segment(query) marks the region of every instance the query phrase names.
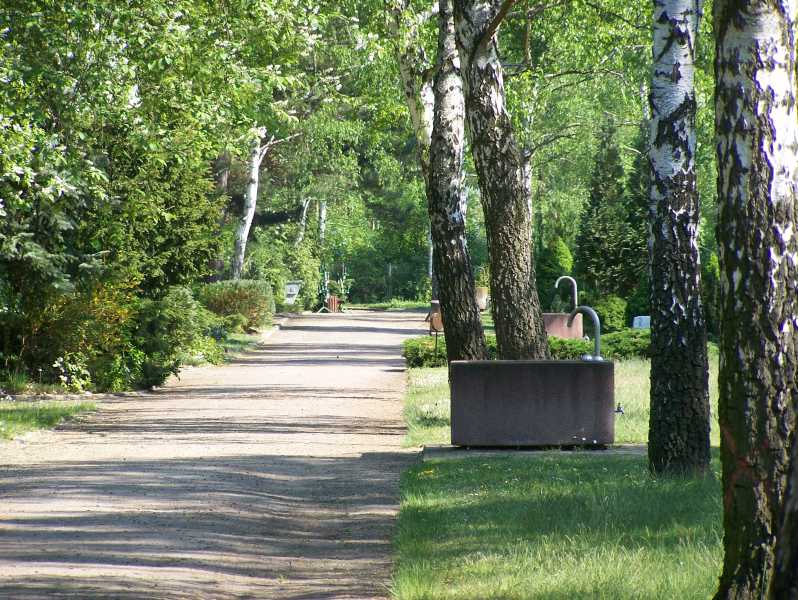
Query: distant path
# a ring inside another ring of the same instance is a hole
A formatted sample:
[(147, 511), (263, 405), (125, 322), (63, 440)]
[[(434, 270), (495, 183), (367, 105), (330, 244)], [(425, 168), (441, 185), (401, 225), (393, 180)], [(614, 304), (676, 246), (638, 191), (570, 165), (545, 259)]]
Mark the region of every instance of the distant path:
[(414, 454), (402, 450), (401, 397), (405, 382), (399, 343), (422, 328), (423, 313), (362, 313), (300, 317), (293, 320), (264, 345), (223, 367), (191, 369), (156, 393), (104, 402), (99, 412), (56, 431), (38, 433), (19, 441), (0, 445), (0, 598), (112, 598), (116, 599), (217, 598), (376, 598), (385, 596), (390, 574), (390, 539), (400, 471), (413, 460)]

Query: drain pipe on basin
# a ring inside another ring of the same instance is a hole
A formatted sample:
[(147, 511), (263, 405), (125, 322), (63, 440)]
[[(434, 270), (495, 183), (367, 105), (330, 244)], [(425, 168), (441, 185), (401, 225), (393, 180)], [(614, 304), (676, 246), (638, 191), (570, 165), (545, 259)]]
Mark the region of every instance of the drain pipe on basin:
[(600, 322), (599, 317), (593, 308), (586, 306), (576, 306), (570, 314), (566, 326), (571, 327), (574, 319), (577, 314), (581, 313), (590, 317), (593, 323), (595, 336), (594, 341), (594, 351), (592, 355), (587, 354), (582, 356), (582, 360), (591, 361), (599, 361), (603, 360), (600, 354), (600, 337), (601, 339)]

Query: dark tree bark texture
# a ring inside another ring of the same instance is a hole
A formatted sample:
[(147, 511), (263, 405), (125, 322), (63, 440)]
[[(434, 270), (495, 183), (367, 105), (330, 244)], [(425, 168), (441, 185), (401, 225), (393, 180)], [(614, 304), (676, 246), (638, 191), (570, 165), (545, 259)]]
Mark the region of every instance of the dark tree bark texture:
[(798, 445), (793, 442), (789, 482), (783, 506), (783, 515), (776, 546), (776, 566), (769, 598), (773, 600), (798, 600)]
[(497, 1), (454, 0), (456, 36), (466, 96), (466, 120), (483, 203), (491, 271), (491, 297), (499, 357), (505, 359), (540, 359), (550, 356), (535, 279), (535, 272), (532, 255), (532, 231), (528, 189), (525, 183), (523, 158), (513, 133), (506, 107), (502, 68), (494, 35), (501, 19), (510, 3)]
[(798, 119), (795, 108), (795, 0), (715, 0), (714, 25), (716, 40), (716, 135), (717, 139), (719, 216), (717, 234), (720, 245), (721, 287), (720, 401), (721, 452), (724, 501), (724, 566), (716, 598), (765, 598), (776, 562), (774, 548), (787, 480), (788, 463), (798, 391), (795, 378), (798, 367), (798, 221), (796, 213), (798, 154)]
[(427, 187), (428, 205), (434, 251), (433, 257), (443, 318), (448, 360), (478, 360), (487, 358), (486, 344), (475, 295), (475, 285), (466, 240), (463, 165), (465, 137), (464, 130), (464, 100), (457, 51), (455, 44), (452, 0), (440, 0), (440, 28), (438, 46), (438, 68), (434, 83), (435, 102), (434, 121), (429, 156), (429, 182)]
[(700, 0), (654, 0), (654, 24), (650, 135), (651, 191), (651, 356), (650, 422), (648, 444), (649, 467), (655, 473), (701, 474), (708, 468), (710, 456), (710, 420), (706, 328), (700, 293), (700, 262), (698, 242), (699, 202), (695, 171), (695, 113), (694, 64), (696, 39), (701, 13)]

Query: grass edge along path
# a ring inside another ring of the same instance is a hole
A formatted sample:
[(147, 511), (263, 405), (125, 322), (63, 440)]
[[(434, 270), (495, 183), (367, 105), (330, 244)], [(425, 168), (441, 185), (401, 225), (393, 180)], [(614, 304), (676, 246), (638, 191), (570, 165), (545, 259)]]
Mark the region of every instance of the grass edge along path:
[[(456, 460), (426, 461), (407, 470), (401, 480), (401, 505), (394, 542), (396, 555), (392, 595), (400, 600), (432, 600), (569, 598), (708, 598), (715, 591), (722, 557), (722, 513), (718, 453), (714, 448), (711, 474), (702, 479), (654, 478), (649, 474), (645, 456), (616, 456), (579, 453), (518, 458), (475, 457)], [(411, 369), (405, 415), (408, 425), (407, 446), (448, 442), (448, 392), (445, 369)], [(648, 424), (648, 360), (616, 362), (616, 395), (627, 413), (618, 417), (617, 442), (645, 444)], [(710, 381), (716, 381), (717, 358), (713, 357)], [(713, 415), (718, 394), (712, 385)], [(717, 446), (717, 428), (713, 422), (713, 446)]]
[(96, 410), (96, 405), (92, 402), (77, 400), (1, 400), (0, 405), (0, 440), (10, 440), (30, 431), (52, 428), (64, 421), (73, 418), (79, 414)]

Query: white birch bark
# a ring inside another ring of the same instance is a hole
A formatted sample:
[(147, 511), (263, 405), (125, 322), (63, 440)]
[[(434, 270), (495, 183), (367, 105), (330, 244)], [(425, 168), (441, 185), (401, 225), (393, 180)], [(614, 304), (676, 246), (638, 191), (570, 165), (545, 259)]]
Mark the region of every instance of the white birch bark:
[[(790, 446), (794, 443), (795, 407), (798, 402), (798, 149), (798, 116), (796, 112), (796, 81), (795, 26), (798, 3), (794, 0), (716, 0), (714, 7), (716, 46), (716, 122), (719, 215), (717, 232), (720, 245), (721, 286), (720, 409), (721, 454), (724, 496), (724, 566), (716, 598), (764, 598), (772, 579), (776, 557), (774, 548), (786, 490)], [(796, 598), (783, 590), (778, 598)]]
[(696, 137), (695, 126), (696, 105), (694, 81), (694, 66), (698, 28), (701, 16), (701, 0), (654, 0), (653, 23), (653, 56), (650, 133), (651, 194), (650, 198), (651, 230), (651, 327), (652, 349), (650, 400), (651, 404), (648, 451), (649, 465), (653, 472), (702, 473), (709, 467), (709, 404), (705, 322), (700, 295), (700, 262), (698, 241), (699, 205), (695, 168)]
[(258, 128), (252, 142), (248, 159), (248, 181), (245, 196), (243, 212), (237, 228), (232, 263), (232, 280), (239, 280), (242, 274), (247, 242), (257, 203), (260, 167), (265, 153), (261, 143), (266, 132), (264, 128)]
[(311, 201), (311, 198), (307, 198), (303, 200), (298, 233), (294, 245), (295, 247), (299, 247), (303, 241), (305, 235), (307, 223), (307, 217)]
[(319, 237), (319, 246), (322, 250), (325, 242), (327, 219), (327, 201), (323, 198), (319, 203), (318, 227)]

